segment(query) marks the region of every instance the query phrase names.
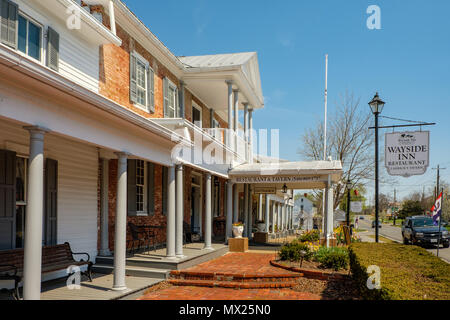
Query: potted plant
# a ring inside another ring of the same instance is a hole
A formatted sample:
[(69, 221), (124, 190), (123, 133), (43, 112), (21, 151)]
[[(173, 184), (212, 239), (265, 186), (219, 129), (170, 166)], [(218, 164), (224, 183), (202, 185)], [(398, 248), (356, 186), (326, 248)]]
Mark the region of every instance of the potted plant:
[(264, 221), (262, 220), (258, 220), (257, 222), (256, 220), (256, 224), (257, 226), (258, 232), (265, 232), (265, 228), (266, 226)]
[(233, 231), (233, 236), (236, 238), (242, 238), (242, 236), (244, 229), (244, 224), (242, 222), (238, 222), (233, 224), (232, 233)]

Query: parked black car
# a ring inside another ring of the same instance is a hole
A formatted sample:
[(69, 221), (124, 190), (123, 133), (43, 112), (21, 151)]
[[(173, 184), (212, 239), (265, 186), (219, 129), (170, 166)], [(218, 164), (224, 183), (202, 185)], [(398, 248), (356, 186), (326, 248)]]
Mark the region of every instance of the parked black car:
[(434, 225), (434, 222), (432, 218), (427, 216), (415, 216), (406, 218), (402, 227), (402, 231), (403, 241), (405, 245), (410, 243), (414, 244), (437, 245), (439, 240), (439, 236), (441, 233), (441, 242), (445, 248), (449, 248), (450, 242), (450, 238), (449, 233), (443, 226), (439, 231), (439, 227)]

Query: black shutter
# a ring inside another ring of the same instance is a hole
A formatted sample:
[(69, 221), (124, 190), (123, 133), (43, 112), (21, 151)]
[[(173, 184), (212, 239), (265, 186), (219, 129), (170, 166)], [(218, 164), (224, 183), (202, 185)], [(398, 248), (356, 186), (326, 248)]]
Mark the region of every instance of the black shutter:
[(47, 61), (47, 66), (52, 69), (56, 71), (59, 71), (59, 35), (55, 30), (50, 27), (48, 27), (48, 34)]
[(154, 195), (154, 189), (155, 183), (154, 179), (155, 175), (154, 176), (155, 167), (153, 163), (148, 163), (147, 166), (148, 175), (147, 176), (147, 193), (148, 215), (153, 215), (155, 214)]
[(10, 1), (6, 0), (0, 0), (0, 4), (1, 8), (0, 7), (1, 21), (0, 26), (1, 30), (0, 32), (1, 42), (16, 49), (17, 49), (18, 10), (18, 5)]
[(166, 167), (162, 167), (162, 211), (163, 215), (167, 215), (167, 211), (168, 193), (168, 168)]
[(4, 150), (0, 150), (0, 250), (7, 250), (15, 248), (15, 213), (16, 205), (15, 207), (16, 179), (15, 180), (16, 173), (16, 153), (14, 152)]
[(53, 246), (57, 244), (57, 200), (58, 178), (58, 163), (56, 160), (48, 159), (46, 160), (45, 175), (45, 240), (45, 244), (49, 246)]
[(128, 160), (127, 183), (127, 200), (128, 216), (136, 216), (137, 214), (136, 193), (136, 160)]

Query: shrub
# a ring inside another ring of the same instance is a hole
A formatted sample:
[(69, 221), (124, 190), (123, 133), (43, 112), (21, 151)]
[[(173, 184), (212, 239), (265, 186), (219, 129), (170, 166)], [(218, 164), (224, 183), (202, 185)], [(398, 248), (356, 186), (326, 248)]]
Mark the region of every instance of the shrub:
[(294, 261), (296, 262), (301, 260), (303, 255), (304, 260), (309, 261), (313, 255), (308, 245), (297, 241), (293, 241), (293, 242), (283, 245), (283, 246), (280, 250), (280, 259), (284, 261)]
[(320, 234), (318, 230), (313, 230), (303, 234), (299, 237), (299, 241), (302, 242), (315, 242), (320, 240)]
[[(358, 285), (363, 298), (371, 300), (446, 300), (450, 299), (450, 265), (428, 252), (424, 249), (416, 246), (407, 246), (396, 244), (354, 243), (349, 248), (350, 265), (353, 277)], [(370, 265), (375, 265), (379, 267), (381, 272), (381, 289), (377, 290), (370, 290), (366, 287), (368, 278), (367, 269)]]
[(347, 269), (349, 264), (349, 257), (347, 248), (334, 247), (330, 248), (322, 247), (315, 253), (314, 260), (318, 262), (322, 268), (334, 269), (336, 271), (343, 269)]

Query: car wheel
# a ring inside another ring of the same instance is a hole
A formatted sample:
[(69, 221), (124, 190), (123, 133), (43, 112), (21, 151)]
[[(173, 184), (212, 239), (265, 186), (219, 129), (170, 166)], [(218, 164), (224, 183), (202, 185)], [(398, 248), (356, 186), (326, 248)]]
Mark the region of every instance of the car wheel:
[(447, 242), (443, 244), (444, 249), (445, 248), (449, 248), (450, 246), (450, 242)]
[(403, 237), (403, 243), (406, 245), (410, 244), (409, 243), (409, 242), (407, 238), (405, 238), (404, 234)]

